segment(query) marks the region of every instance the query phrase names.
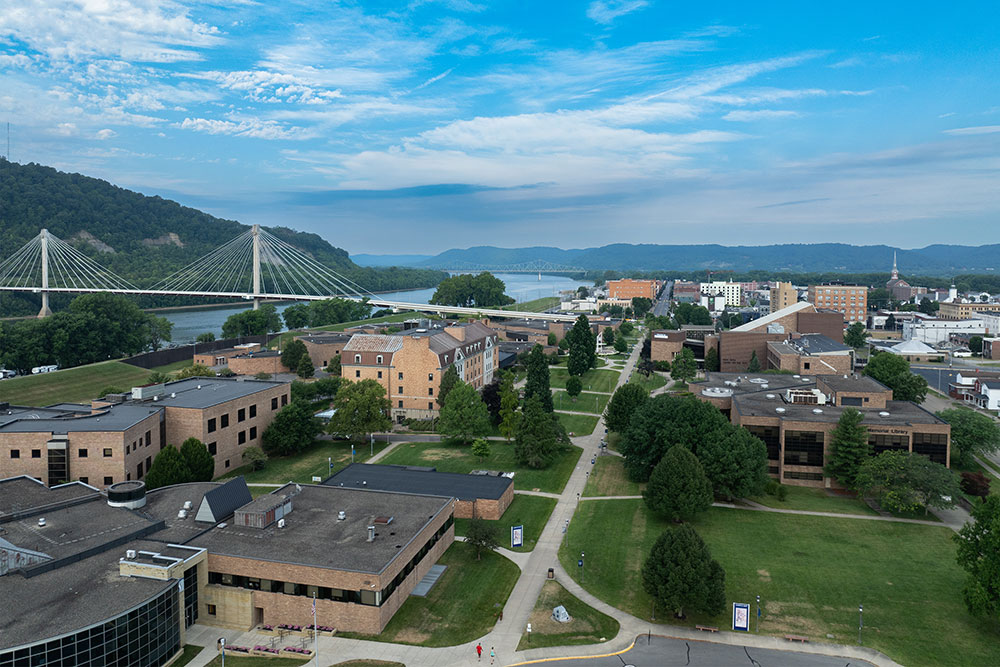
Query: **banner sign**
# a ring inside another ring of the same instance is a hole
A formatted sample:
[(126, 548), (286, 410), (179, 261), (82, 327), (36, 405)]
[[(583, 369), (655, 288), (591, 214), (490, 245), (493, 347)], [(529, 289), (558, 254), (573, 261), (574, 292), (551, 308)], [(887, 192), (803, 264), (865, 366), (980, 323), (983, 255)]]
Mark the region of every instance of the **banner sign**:
[(511, 544), (512, 548), (523, 547), (523, 524), (518, 526), (513, 526), (511, 529)]
[(740, 631), (749, 632), (750, 605), (746, 603), (733, 603), (733, 619), (732, 626), (734, 631)]

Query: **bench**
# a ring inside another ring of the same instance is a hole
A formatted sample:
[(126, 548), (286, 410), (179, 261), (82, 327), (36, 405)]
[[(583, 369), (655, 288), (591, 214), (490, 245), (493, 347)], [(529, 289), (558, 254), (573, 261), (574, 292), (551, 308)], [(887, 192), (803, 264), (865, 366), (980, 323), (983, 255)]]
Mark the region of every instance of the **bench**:
[(717, 627), (706, 626), (700, 625), (695, 625), (696, 629), (702, 631), (712, 632), (714, 633), (719, 631)]
[(789, 641), (797, 641), (801, 643), (806, 643), (810, 640), (807, 637), (795, 635), (787, 634), (789, 635), (785, 635), (785, 639)]

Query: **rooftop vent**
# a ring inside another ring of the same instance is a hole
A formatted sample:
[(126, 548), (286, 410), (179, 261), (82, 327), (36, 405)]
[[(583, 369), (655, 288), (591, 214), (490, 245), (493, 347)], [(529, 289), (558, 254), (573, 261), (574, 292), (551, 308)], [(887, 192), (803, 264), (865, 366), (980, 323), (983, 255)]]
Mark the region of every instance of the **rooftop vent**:
[(170, 397), (171, 398), (176, 398), (176, 392), (171, 392)]
[(801, 376), (797, 374), (795, 374), (794, 373), (793, 378), (800, 378)]
[(181, 520), (185, 519), (187, 515), (187, 511), (186, 509), (182, 509), (178, 511), (177, 518)]
[(815, 408), (812, 410), (813, 414), (822, 414), (823, 412), (823, 410), (818, 408)]
[(190, 510), (192, 507), (192, 501), (188, 500), (183, 503), (183, 508), (186, 510)]
[(285, 520), (284, 518), (277, 520), (277, 526), (280, 530), (281, 529), (285, 527)]
[(375, 525), (371, 525), (367, 527), (368, 535), (367, 541), (372, 543), (375, 539)]
[(374, 523), (377, 525), (387, 525), (393, 522), (394, 517), (388, 516), (379, 516), (374, 519)]
[(778, 413), (785, 413), (786, 411), (787, 410), (783, 407), (778, 407), (774, 410)]
[(46, 520), (44, 517), (40, 517), (42, 518), (39, 518), (37, 524), (39, 528), (45, 527), (46, 525)]
[(346, 512), (344, 511), (339, 511), (338, 514), (338, 521), (344, 521), (346, 518)]
[(225, 522), (221, 522), (223, 523), (219, 523), (216, 527), (219, 529), (223, 529), (227, 527), (227, 523)]
[(766, 393), (766, 398), (772, 400), (776, 398), (776, 395), (771, 393), (767, 394)]
[(878, 413), (880, 417), (889, 417), (890, 415), (890, 413), (886, 411), (882, 411)]
[(126, 559), (133, 560), (137, 557), (137, 554), (135, 550), (126, 550)]

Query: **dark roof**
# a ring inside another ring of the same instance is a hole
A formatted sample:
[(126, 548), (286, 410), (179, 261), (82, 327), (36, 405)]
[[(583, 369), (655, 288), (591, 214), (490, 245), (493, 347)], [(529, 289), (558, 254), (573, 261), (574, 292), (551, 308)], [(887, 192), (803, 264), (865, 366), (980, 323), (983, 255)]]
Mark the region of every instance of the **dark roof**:
[(434, 469), (418, 468), (408, 466), (364, 464), (356, 463), (348, 466), (324, 482), (328, 486), (340, 486), (352, 488), (364, 488), (407, 493), (453, 497), (461, 500), (484, 499), (499, 499), (513, 483), (512, 479), (499, 476), (438, 472)]
[(793, 338), (787, 342), (792, 346), (800, 349), (807, 354), (819, 354), (835, 352), (846, 352), (852, 350), (849, 346), (818, 333), (811, 333), (807, 334), (803, 334), (798, 338)]
[(128, 402), (110, 406), (97, 412), (82, 415), (77, 411), (60, 411), (34, 408), (30, 408), (10, 416), (0, 416), (0, 420), (9, 419), (9, 421), (0, 421), (0, 429), (9, 432), (48, 432), (56, 434), (66, 434), (72, 432), (120, 432), (128, 429), (162, 410), (157, 404)]
[(825, 375), (818, 377), (819, 381), (827, 386), (831, 390), (836, 393), (845, 392), (866, 392), (879, 393), (889, 391), (889, 388), (876, 380), (868, 376), (859, 374), (846, 376), (838, 375)]
[[(282, 385), (288, 386), (290, 383), (244, 378), (194, 377), (165, 384), (165, 394), (158, 397), (157, 405), (172, 407), (201, 409), (252, 395)], [(152, 401), (143, 401), (142, 404), (147, 405)]]
[[(839, 407), (831, 404), (819, 405), (789, 403), (773, 393), (774, 399), (768, 399), (766, 392), (733, 396), (733, 407), (741, 416), (774, 417), (781, 420), (826, 423), (837, 423), (844, 410), (851, 406)], [(863, 414), (863, 424), (872, 426), (883, 425), (893, 425), (906, 426), (924, 424), (943, 424), (943, 421), (914, 403), (905, 401), (887, 401), (885, 409), (855, 408)], [(777, 413), (776, 408), (782, 408), (785, 412)], [(818, 408), (821, 412), (815, 413)]]
[(26, 475), (0, 479), (0, 522), (4, 521), (5, 515), (21, 512), (27, 512), (32, 509), (56, 508), (66, 504), (73, 504), (89, 497), (100, 495), (98, 490), (80, 482), (73, 482), (49, 488), (39, 481)]
[(244, 478), (239, 476), (205, 493), (201, 504), (197, 511), (196, 521), (217, 523), (229, 517), (239, 508), (250, 503), (253, 499)]
[(336, 332), (332, 333), (324, 333), (312, 334), (304, 333), (300, 335), (296, 335), (296, 339), (302, 340), (310, 343), (323, 345), (324, 344), (335, 344), (348, 342), (353, 334)]

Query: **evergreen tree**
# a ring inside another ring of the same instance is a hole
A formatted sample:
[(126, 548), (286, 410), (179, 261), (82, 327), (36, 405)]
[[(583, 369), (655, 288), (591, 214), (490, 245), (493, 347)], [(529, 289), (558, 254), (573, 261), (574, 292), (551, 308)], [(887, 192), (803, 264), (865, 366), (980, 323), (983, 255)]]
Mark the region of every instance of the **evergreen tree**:
[(844, 335), (844, 343), (849, 346), (857, 349), (863, 347), (866, 342), (866, 328), (864, 324), (860, 322), (855, 322), (848, 327)]
[(281, 409), (269, 426), (262, 433), (261, 441), (264, 451), (270, 455), (286, 456), (299, 453), (312, 444), (322, 430), (319, 420), (314, 417), (312, 407), (307, 401), (299, 400), (293, 400), (290, 404)]
[(192, 437), (187, 439), (181, 444), (180, 453), (189, 472), (189, 481), (199, 482), (210, 481), (214, 478), (215, 462), (214, 458), (209, 452), (207, 448), (199, 439)]
[(524, 409), (516, 430), (514, 449), (515, 457), (520, 464), (535, 468), (544, 468), (549, 464), (555, 452), (556, 440), (551, 417), (544, 409), (540, 399), (535, 395), (525, 400)]
[(697, 373), (697, 364), (692, 351), (688, 348), (683, 348), (675, 358), (671, 365), (671, 378), (677, 381), (688, 383), (696, 377)]
[(296, 367), (297, 375), (301, 378), (306, 379), (314, 376), (315, 370), (312, 360), (308, 354), (302, 354)]
[(716, 347), (710, 347), (705, 354), (704, 365), (706, 372), (718, 372), (720, 369), (720, 361), (718, 351)]
[(755, 349), (752, 353), (747, 369), (747, 372), (760, 372), (761, 368), (760, 362), (758, 358)]
[(641, 574), (643, 587), (661, 608), (672, 610), (677, 618), (684, 618), (686, 610), (711, 616), (721, 614), (725, 606), (725, 573), (719, 563), (713, 559), (707, 546), (688, 523), (666, 531), (658, 538), (644, 564)]
[(468, 384), (459, 381), (448, 394), (447, 398), (440, 411), (438, 422), (438, 431), (443, 435), (457, 440), (463, 443), (469, 443), (476, 437), (488, 435), (491, 429), (490, 418), (488, 410), (475, 388)]
[(665, 518), (676, 521), (690, 521), (697, 513), (709, 509), (713, 500), (712, 485), (706, 476), (701, 464), (696, 456), (681, 445), (674, 445), (667, 452), (653, 470), (648, 484), (643, 494), (647, 507)]
[(326, 368), (327, 373), (332, 376), (338, 377), (342, 376), (342, 368), (341, 357), (338, 355), (332, 358), (329, 362)]
[(553, 412), (553, 405), (550, 386), (550, 377), (548, 362), (540, 345), (535, 345), (528, 356), (526, 363), (527, 377), (524, 392), (525, 402), (532, 397), (538, 398), (545, 412)]
[(336, 410), (328, 426), (328, 432), (335, 434), (345, 434), (359, 440), (365, 439), (368, 434), (389, 430), (393, 425), (388, 415), (391, 409), (389, 401), (385, 395), (385, 389), (375, 380), (367, 379), (356, 383), (343, 381), (332, 403), (332, 407)]
[(566, 336), (569, 341), (569, 359), (567, 363), (569, 375), (581, 376), (596, 364), (596, 341), (588, 318), (585, 314), (581, 314)]
[(304, 343), (299, 340), (292, 340), (286, 344), (284, 349), (281, 354), (281, 362), (283, 366), (293, 372), (299, 368), (300, 361), (303, 356), (308, 357), (308, 352)]
[(558, 338), (555, 332), (549, 332), (547, 336), (547, 344), (554, 347), (558, 345)]
[(615, 332), (613, 328), (609, 326), (604, 329), (602, 334), (603, 342), (604, 346), (613, 346), (615, 342)]
[(628, 350), (628, 341), (622, 336), (620, 336), (615, 339), (613, 345), (614, 348), (617, 353), (625, 354)]
[(607, 405), (604, 416), (605, 424), (610, 431), (622, 433), (627, 428), (634, 412), (649, 399), (649, 395), (641, 386), (631, 383), (626, 383), (617, 389)]
[(767, 453), (765, 444), (743, 427), (726, 423), (722, 428), (704, 437), (697, 447), (697, 455), (712, 486), (715, 494), (731, 499), (758, 495), (763, 492), (767, 481)]
[(191, 478), (191, 474), (181, 453), (172, 445), (167, 445), (157, 454), (145, 478), (146, 487), (150, 490), (160, 487), (189, 482)]
[(988, 618), (994, 621), (1000, 620), (1000, 496), (990, 496), (972, 509), (972, 521), (966, 523), (954, 538), (957, 544), (957, 562), (968, 574), (962, 591), (962, 595), (969, 612), (976, 616)]
[(500, 421), (499, 429), (502, 436), (509, 442), (514, 435), (516, 430), (518, 419), (519, 396), (517, 391), (514, 387), (514, 376), (509, 372), (505, 372), (501, 384), (501, 398)]
[(867, 428), (862, 424), (865, 415), (853, 408), (846, 408), (839, 419), (837, 427), (831, 432), (830, 454), (824, 472), (835, 479), (846, 488), (855, 489), (857, 475), (861, 465), (868, 459), (871, 454)]
[(457, 370), (452, 363), (445, 371), (442, 376), (438, 391), (438, 395), (436, 401), (439, 406), (443, 406), (448, 394), (457, 383), (461, 381), (458, 375)]
[(574, 401), (578, 397), (582, 390), (582, 382), (578, 376), (570, 376), (566, 382), (566, 392)]

